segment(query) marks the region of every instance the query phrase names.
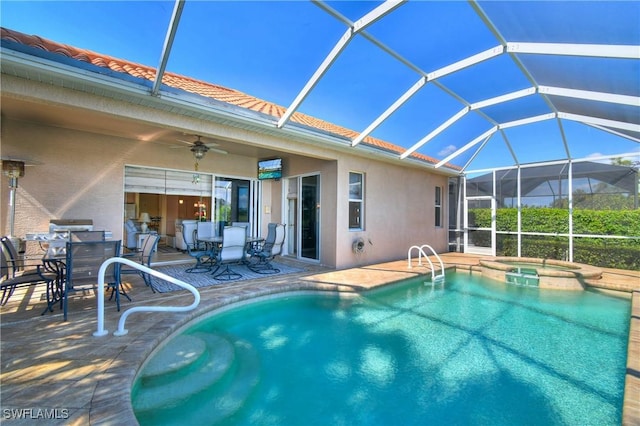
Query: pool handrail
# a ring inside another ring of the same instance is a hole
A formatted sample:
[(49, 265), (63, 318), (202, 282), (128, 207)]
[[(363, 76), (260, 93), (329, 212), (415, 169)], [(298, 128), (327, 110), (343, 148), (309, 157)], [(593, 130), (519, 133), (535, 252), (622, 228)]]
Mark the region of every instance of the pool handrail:
[(125, 311), (121, 316), (118, 325), (118, 330), (114, 332), (114, 336), (123, 336), (129, 332), (124, 327), (127, 317), (131, 314), (137, 312), (184, 312), (194, 309), (199, 305), (200, 299), (200, 294), (196, 288), (185, 282), (158, 271), (152, 269), (126, 258), (118, 257), (113, 257), (103, 262), (98, 272), (97, 322), (97, 330), (92, 334), (97, 337), (105, 336), (109, 333), (104, 327), (104, 278), (107, 267), (113, 263), (119, 263), (124, 264), (188, 290), (194, 295), (194, 300), (192, 304), (187, 306), (140, 306), (131, 308)]
[[(434, 284), (438, 281), (442, 281), (444, 284), (445, 276), (445, 271), (444, 264), (442, 260), (433, 247), (427, 244), (423, 244), (422, 246), (415, 245), (410, 247), (408, 251), (408, 269), (412, 268), (411, 258), (411, 254), (414, 248), (418, 250), (418, 265), (421, 266), (422, 264), (422, 257), (423, 255), (430, 265), (432, 278), (432, 284)], [(435, 268), (433, 263), (423, 249), (428, 248), (435, 257), (436, 257), (440, 264), (440, 274), (438, 275), (435, 274)]]

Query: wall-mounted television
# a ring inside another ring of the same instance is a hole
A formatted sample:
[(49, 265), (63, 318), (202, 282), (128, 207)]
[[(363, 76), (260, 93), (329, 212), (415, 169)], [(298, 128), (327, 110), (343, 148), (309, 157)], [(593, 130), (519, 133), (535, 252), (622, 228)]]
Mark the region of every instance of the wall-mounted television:
[(262, 160), (258, 162), (258, 180), (275, 179), (280, 179), (282, 176), (282, 158), (275, 158), (277, 159)]

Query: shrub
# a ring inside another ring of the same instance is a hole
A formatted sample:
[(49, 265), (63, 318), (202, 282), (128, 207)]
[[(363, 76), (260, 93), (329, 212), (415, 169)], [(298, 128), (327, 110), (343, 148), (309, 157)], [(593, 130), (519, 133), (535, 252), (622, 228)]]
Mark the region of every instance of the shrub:
[[(574, 210), (573, 219), (574, 234), (627, 236), (635, 239), (617, 239), (574, 237), (573, 258), (575, 262), (584, 263), (597, 266), (624, 269), (640, 269), (640, 210)], [(522, 232), (533, 232), (567, 234), (569, 230), (569, 213), (567, 209), (542, 208), (522, 208)], [(522, 256), (563, 260), (567, 258), (569, 245), (568, 237), (542, 236), (523, 236)], [(501, 208), (496, 211), (496, 228), (498, 232), (517, 232), (517, 208)], [(517, 256), (517, 239), (515, 235), (498, 234), (496, 252), (502, 256)], [(475, 227), (491, 228), (491, 209), (472, 209), (469, 214)], [(490, 246), (490, 235), (474, 236), (476, 243)]]

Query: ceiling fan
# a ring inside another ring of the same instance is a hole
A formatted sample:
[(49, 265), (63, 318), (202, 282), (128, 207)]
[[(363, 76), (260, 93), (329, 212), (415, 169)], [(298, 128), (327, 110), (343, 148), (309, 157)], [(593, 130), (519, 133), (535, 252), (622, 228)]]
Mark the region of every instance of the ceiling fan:
[[(213, 147), (220, 146), (216, 143), (212, 143), (206, 144), (201, 140), (201, 135), (194, 135), (198, 140), (191, 142), (177, 139), (178, 141), (190, 145), (190, 151), (192, 152), (195, 159), (193, 179), (192, 182), (194, 184), (200, 184), (200, 175), (198, 172), (198, 163), (205, 155), (208, 151), (212, 151), (221, 154), (227, 154), (227, 151), (221, 150)], [(177, 146), (173, 148), (182, 148)]]
[[(189, 145), (190, 149), (193, 154), (196, 161), (200, 160), (204, 158), (205, 154), (209, 151), (215, 152), (221, 154), (227, 154), (227, 151), (220, 149), (213, 148), (219, 146), (219, 144), (213, 142), (205, 144), (201, 139), (201, 135), (194, 135), (197, 139), (192, 142), (187, 141), (178, 139), (178, 142), (184, 143)], [(183, 148), (182, 146), (176, 147), (173, 148)]]

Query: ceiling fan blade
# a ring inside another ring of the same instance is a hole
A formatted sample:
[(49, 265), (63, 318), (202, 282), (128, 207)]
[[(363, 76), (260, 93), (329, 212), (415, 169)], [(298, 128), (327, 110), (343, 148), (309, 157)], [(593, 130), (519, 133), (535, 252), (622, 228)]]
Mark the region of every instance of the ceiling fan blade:
[(204, 141), (199, 138), (200, 139), (198, 139), (194, 141), (188, 141), (180, 139), (177, 139), (178, 142), (180, 142), (191, 145), (195, 144), (196, 142), (200, 142), (206, 146), (210, 148), (219, 146), (219, 144), (214, 142), (209, 142), (205, 143)]
[(228, 154), (228, 152), (224, 150), (220, 149), (213, 148), (209, 148), (209, 151), (224, 155)]

